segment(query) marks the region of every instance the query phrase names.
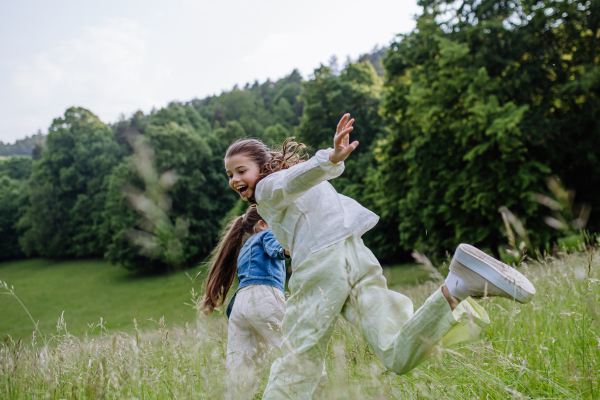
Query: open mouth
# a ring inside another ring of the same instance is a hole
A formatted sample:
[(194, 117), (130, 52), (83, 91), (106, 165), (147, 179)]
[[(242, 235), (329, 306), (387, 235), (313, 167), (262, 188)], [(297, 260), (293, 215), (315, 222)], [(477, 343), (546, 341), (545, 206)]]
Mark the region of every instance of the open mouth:
[(241, 196), (245, 196), (245, 194), (246, 194), (248, 190), (248, 186), (241, 186), (243, 187), (238, 187), (238, 191)]

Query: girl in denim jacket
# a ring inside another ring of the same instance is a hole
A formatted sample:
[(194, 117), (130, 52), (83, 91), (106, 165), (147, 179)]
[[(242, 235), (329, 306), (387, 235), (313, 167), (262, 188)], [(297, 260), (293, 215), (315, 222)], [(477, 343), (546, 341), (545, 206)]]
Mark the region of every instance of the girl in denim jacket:
[(232, 399), (253, 398), (254, 372), (255, 361), (262, 363), (269, 349), (273, 347), (280, 349), (282, 341), (280, 326), (286, 310), (284, 288), (286, 275), (285, 260), (289, 255), (277, 241), (266, 223), (259, 215), (255, 206), (251, 206), (244, 215), (233, 220), (224, 231), (224, 235), (215, 251), (207, 281), (206, 292), (202, 302), (202, 306), (206, 314), (210, 314), (214, 308), (223, 304), (237, 271), (239, 282), (238, 288), (228, 305), (226, 313), (229, 318), (228, 339), (226, 365), (228, 370), (227, 387), (227, 398)]
[(303, 146), (287, 138), (281, 150), (272, 150), (260, 141), (251, 139), (239, 140), (228, 147), (224, 162), (230, 185), (243, 199), (257, 205), (257, 210), (269, 225), (278, 241), (291, 252), (293, 273), (289, 283), (291, 295), (287, 301), (287, 309), (282, 324), (284, 345), (281, 349), (283, 356), (273, 363), (263, 399), (310, 399), (319, 381), (329, 341), (337, 318), (341, 316), (359, 330), (387, 369), (401, 374), (409, 371), (431, 356), (436, 345), (446, 346), (473, 339), (489, 324), (488, 313), (471, 298), (486, 296), (502, 296), (524, 303), (530, 301), (536, 292), (530, 281), (515, 269), (496, 260), (470, 245), (460, 244), (456, 250), (445, 282), (415, 313), (411, 300), (402, 294), (389, 290), (377, 259), (363, 243), (361, 236), (378, 222), (378, 216), (352, 199), (338, 193), (328, 181), (341, 175), (344, 170), (344, 161), (358, 145), (358, 141), (350, 142), (349, 137), (354, 122), (347, 113), (340, 121), (333, 138), (333, 148), (317, 151), (314, 157), (304, 161), (298, 152)]

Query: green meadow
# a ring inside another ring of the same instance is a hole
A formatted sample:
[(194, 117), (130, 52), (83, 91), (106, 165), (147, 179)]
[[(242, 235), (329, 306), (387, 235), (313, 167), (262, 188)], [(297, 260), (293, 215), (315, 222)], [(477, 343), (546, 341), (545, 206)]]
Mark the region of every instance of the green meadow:
[[(57, 321), (63, 312), (69, 331), (76, 336), (82, 336), (89, 332), (88, 324), (98, 325), (100, 318), (107, 329), (128, 332), (133, 331), (133, 319), (137, 316), (139, 321), (146, 327), (153, 324), (150, 319), (158, 320), (163, 316), (173, 326), (181, 326), (186, 322), (194, 321), (196, 311), (183, 303), (190, 302), (190, 291), (194, 286), (198, 291), (200, 278), (194, 285), (184, 272), (150, 276), (140, 276), (104, 261), (92, 260), (55, 261), (40, 259), (9, 262), (0, 264), (0, 280), (14, 287), (15, 293), (27, 308), (34, 319), (39, 322), (39, 332), (50, 334), (56, 332)], [(11, 296), (1, 296), (0, 301), (0, 335), (9, 334), (16, 339), (28, 337), (32, 333), (33, 327), (32, 322), (18, 302)], [(186, 271), (193, 277), (197, 270)]]
[[(90, 332), (89, 324), (98, 325), (102, 319), (102, 325), (111, 331), (134, 332), (133, 318), (137, 318), (140, 330), (156, 328), (156, 324), (150, 320), (158, 321), (163, 317), (170, 327), (181, 327), (196, 320), (196, 310), (186, 304), (191, 304), (191, 289), (201, 293), (204, 277), (200, 268), (160, 275), (138, 275), (104, 261), (92, 260), (52, 261), (41, 258), (21, 261), (0, 263), (0, 280), (14, 287), (15, 293), (27, 308), (35, 321), (39, 321), (39, 331), (48, 334), (56, 332), (57, 321), (63, 312), (70, 334), (80, 337), (94, 332), (98, 335), (99, 327)], [(15, 339), (26, 338), (32, 334), (33, 323), (17, 300), (11, 296), (0, 296), (0, 338), (8, 334)], [(413, 264), (399, 267), (385, 268), (384, 272), (391, 286), (411, 285), (428, 280), (428, 273)], [(229, 295), (236, 289), (234, 285)]]

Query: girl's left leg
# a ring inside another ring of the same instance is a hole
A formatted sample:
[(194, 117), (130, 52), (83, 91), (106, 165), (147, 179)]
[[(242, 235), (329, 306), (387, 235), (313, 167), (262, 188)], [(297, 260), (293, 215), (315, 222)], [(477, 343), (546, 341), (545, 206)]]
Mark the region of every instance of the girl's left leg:
[(246, 317), (249, 323), (259, 336), (258, 351), (255, 358), (255, 362), (262, 364), (266, 359), (267, 353), (274, 347), (279, 350), (281, 349), (282, 339), (281, 325), (286, 311), (286, 304), (283, 292), (277, 288), (269, 285), (252, 285), (248, 292), (246, 308)]
[(255, 365), (258, 364), (260, 368), (266, 360), (267, 352), (274, 347), (280, 349), (282, 341), (281, 325), (285, 314), (286, 306), (284, 296), (280, 289), (267, 285), (251, 285), (238, 291), (229, 322), (227, 359), (226, 363), (229, 373), (227, 379), (227, 400), (241, 400), (250, 399), (254, 396), (255, 388)]
[(284, 295), (282, 291), (275, 287), (268, 285), (258, 284), (260, 285), (251, 285), (248, 290), (248, 294), (245, 307), (246, 311), (245, 314), (248, 321), (255, 330), (274, 347), (280, 348), (282, 339), (281, 326), (286, 310), (286, 304)]
[(484, 327), (490, 323), (486, 311), (470, 298), (460, 302), (453, 311), (441, 288), (434, 292), (416, 312), (413, 311), (413, 304), (407, 297), (397, 292), (389, 290), (378, 261), (360, 239), (351, 238), (346, 241), (345, 254), (358, 278), (355, 282), (342, 312), (343, 316), (362, 333), (386, 368), (400, 374), (408, 372), (432, 355), (435, 346), (439, 344), (446, 347), (459, 342), (471, 340), (477, 337)]
[(254, 394), (254, 372), (255, 364), (254, 360), (257, 354), (260, 340), (259, 336), (249, 323), (245, 315), (246, 308), (247, 290), (242, 289), (237, 295), (229, 321), (226, 366), (228, 372), (227, 379), (227, 387), (226, 400), (247, 400), (252, 398)]

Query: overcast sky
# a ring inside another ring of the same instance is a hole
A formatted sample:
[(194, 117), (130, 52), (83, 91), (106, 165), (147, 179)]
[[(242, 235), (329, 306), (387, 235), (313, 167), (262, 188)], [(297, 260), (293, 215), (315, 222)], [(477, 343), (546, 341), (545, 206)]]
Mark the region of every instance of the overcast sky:
[(159, 108), (174, 100), (185, 101), (210, 95), (256, 80), (279, 79), (297, 68), (305, 78), (321, 63), (326, 63), (334, 53), (342, 64), (348, 55), (353, 58), (371, 50), (376, 45), (388, 45), (397, 33), (409, 33), (415, 26), (413, 16), (421, 11), (414, 0), (380, 0), (358, 1), (307, 0), (294, 2), (277, 0), (242, 1), (146, 0), (61, 1), (55, 0), (20, 1), (0, 0), (0, 141), (12, 142), (41, 130), (45, 133), (53, 118), (60, 116), (70, 105), (88, 108), (107, 123), (116, 121), (121, 113), (128, 116), (140, 109), (147, 113), (154, 107)]

